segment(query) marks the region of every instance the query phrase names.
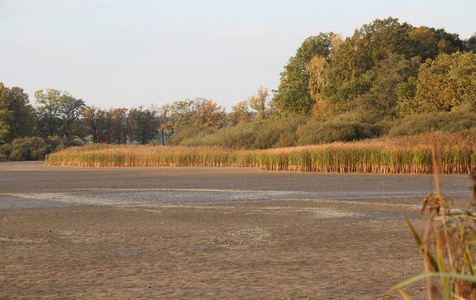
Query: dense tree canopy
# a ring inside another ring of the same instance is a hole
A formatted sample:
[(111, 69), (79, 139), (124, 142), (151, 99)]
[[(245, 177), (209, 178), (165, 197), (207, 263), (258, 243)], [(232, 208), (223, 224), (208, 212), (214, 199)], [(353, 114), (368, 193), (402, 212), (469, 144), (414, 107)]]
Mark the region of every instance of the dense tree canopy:
[(37, 110), (38, 118), (38, 128), (40, 136), (46, 137), (51, 136), (56, 136), (69, 138), (75, 126), (79, 120), (86, 106), (85, 102), (81, 99), (77, 99), (72, 96), (68, 92), (64, 92), (53, 89), (47, 89), (46, 92), (39, 90), (35, 92), (35, 96), (38, 106)]
[(105, 111), (102, 110), (96, 107), (92, 106), (84, 110), (83, 115), (83, 126), (84, 124), (86, 134), (92, 135), (92, 143), (99, 143), (99, 136), (103, 126), (103, 119), (105, 115)]
[(418, 75), (418, 65), (428, 59), (433, 59), (443, 53), (450, 54), (471, 48), (471, 40), (466, 42), (459, 39), (458, 35), (448, 33), (443, 30), (426, 27), (414, 27), (407, 23), (401, 23), (396, 19), (390, 17), (382, 20), (378, 19), (357, 29), (354, 34), (343, 41), (338, 35), (323, 33), (306, 39), (284, 68), (279, 88), (275, 93), (272, 103), (279, 115), (307, 115), (312, 114), (322, 117), (329, 117), (341, 113), (357, 109), (369, 111), (379, 117), (391, 118), (396, 117), (397, 89), (401, 83), (408, 82), (408, 77)]
[(159, 127), (159, 124), (156, 117), (156, 113), (154, 110), (144, 109), (143, 110), (144, 107), (134, 108), (130, 110), (127, 119), (129, 124), (130, 136), (131, 141), (136, 142), (141, 144), (145, 144), (153, 140)]
[(400, 97), (398, 107), (400, 114), (405, 115), (416, 113), (425, 113), (432, 112), (451, 111), (463, 103), (467, 102), (476, 105), (476, 53), (472, 52), (463, 53), (459, 52), (451, 54), (441, 54), (433, 60), (429, 59), (421, 65), (417, 78), (413, 77), (410, 81), (402, 85), (399, 92)]
[(368, 91), (354, 98), (349, 104), (349, 108), (353, 110), (357, 110), (367, 114), (372, 114), (378, 118), (391, 117), (397, 116), (395, 109), (398, 99), (396, 91), (399, 84), (406, 82), (409, 76), (417, 74), (420, 63), (420, 57), (418, 56), (410, 60), (406, 59), (403, 54), (399, 54), (391, 53), (387, 58), (382, 60), (373, 68), (371, 73), (373, 78), (372, 84)]
[(3, 83), (0, 83), (0, 142), (10, 142), (17, 138), (28, 136), (30, 136), (34, 133), (34, 129), (36, 125), (36, 119), (34, 115), (34, 108), (30, 105), (28, 96), (21, 88), (17, 87), (9, 88), (5, 87)]
[(309, 73), (307, 72), (308, 66), (312, 59), (317, 55), (328, 59), (331, 49), (333, 33), (321, 33), (321, 34), (307, 38), (298, 49), (296, 55), (290, 58), (281, 75), (280, 85), (274, 93), (274, 97), (272, 101), (273, 108), (281, 115), (300, 114), (305, 115), (309, 115), (315, 101), (311, 98), (309, 86)]

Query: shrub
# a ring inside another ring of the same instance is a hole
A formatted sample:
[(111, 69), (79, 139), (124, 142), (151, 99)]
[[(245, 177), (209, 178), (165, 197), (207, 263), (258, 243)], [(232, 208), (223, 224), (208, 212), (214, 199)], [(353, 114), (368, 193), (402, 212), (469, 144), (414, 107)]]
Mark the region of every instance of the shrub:
[(263, 120), (255, 123), (255, 139), (253, 144), (253, 148), (258, 149), (264, 149), (273, 148), (274, 146), (280, 139), (282, 132), (289, 128), (289, 124), (275, 120)]
[(235, 126), (223, 128), (213, 135), (213, 138), (207, 146), (217, 146), (234, 149), (251, 149), (255, 139), (255, 129), (252, 123), (243, 123)]
[(260, 120), (250, 123), (240, 123), (237, 125), (224, 128), (217, 131), (203, 130), (198, 130), (191, 128), (184, 129), (179, 133), (175, 134), (167, 144), (173, 146), (191, 146), (196, 147), (203, 146), (214, 147), (216, 146), (233, 149), (263, 149), (279, 147), (288, 147), (295, 146), (297, 139), (296, 131), (298, 126), (304, 122), (302, 118), (291, 118), (289, 119), (272, 119)]
[(12, 160), (39, 160), (44, 159), (48, 151), (47, 145), (43, 139), (38, 137), (27, 137), (15, 139), (12, 143), (12, 149), (11, 153), (9, 157)]
[(180, 142), (180, 146), (191, 147), (196, 147), (205, 146), (209, 144), (210, 144), (213, 139), (213, 134), (207, 131), (200, 131), (195, 134), (195, 135), (187, 137)]
[(66, 148), (65, 144), (60, 138), (56, 136), (52, 137), (51, 136), (45, 139), (38, 137), (30, 137), (18, 138), (14, 140), (11, 144), (4, 144), (0, 146), (0, 160), (40, 160), (44, 159), (46, 154), (49, 154), (53, 152), (62, 150)]
[(12, 151), (12, 147), (11, 144), (4, 144), (0, 146), (0, 159), (3, 160), (7, 159), (10, 155)]
[(298, 137), (297, 132), (296, 134), (297, 129), (293, 129), (295, 130), (287, 130), (282, 132), (280, 136), (278, 141), (274, 144), (274, 148), (282, 148), (293, 147), (297, 145)]
[(411, 115), (399, 120), (397, 120), (390, 130), (388, 134), (389, 137), (415, 135), (430, 132), (433, 127), (437, 132), (452, 133), (458, 132), (466, 130), (476, 129), (476, 110), (469, 105), (465, 105), (456, 110), (451, 112), (433, 113), (415, 115)]
[(323, 121), (316, 119), (312, 119), (306, 124), (298, 128), (297, 133), (299, 138), (298, 145), (306, 145), (330, 143), (338, 141), (351, 141), (371, 138), (376, 133), (373, 133), (372, 128), (369, 124), (359, 123), (360, 122), (340, 121), (333, 120), (327, 121)]
[(175, 132), (167, 141), (167, 145), (173, 146), (177, 146), (181, 144), (184, 140), (191, 138), (198, 134), (201, 131), (197, 128), (193, 127), (186, 127), (179, 131), (180, 132)]

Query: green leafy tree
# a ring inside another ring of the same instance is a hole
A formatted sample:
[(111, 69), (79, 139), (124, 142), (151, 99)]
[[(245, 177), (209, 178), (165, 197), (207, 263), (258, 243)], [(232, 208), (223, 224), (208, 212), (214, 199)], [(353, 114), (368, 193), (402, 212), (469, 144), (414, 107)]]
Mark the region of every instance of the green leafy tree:
[(464, 42), (465, 44), (465, 49), (468, 51), (476, 51), (476, 33), (469, 38), (469, 39)]
[(0, 83), (0, 143), (5, 142), (9, 143), (17, 138), (29, 136), (33, 135), (34, 128), (36, 125), (36, 119), (33, 108), (29, 102), (29, 97), (21, 88), (17, 87), (9, 88), (5, 87), (3, 83)]
[(10, 127), (13, 119), (10, 112), (5, 108), (0, 108), (0, 144), (7, 142), (8, 142), (8, 138), (10, 131)]
[(195, 113), (194, 101), (190, 99), (184, 99), (186, 100), (178, 101), (174, 102), (171, 106), (171, 118), (174, 125), (174, 129), (179, 130), (183, 127), (191, 126), (192, 122), (192, 117)]
[[(378, 19), (369, 24), (364, 25), (354, 33), (352, 37), (346, 39), (337, 52), (328, 71), (326, 80), (316, 85), (323, 100), (334, 103), (337, 111), (355, 110), (356, 107), (368, 111), (369, 109), (381, 116), (385, 115), (391, 117), (395, 115), (395, 108), (398, 86), (407, 80), (409, 76), (415, 76), (416, 67), (421, 59), (433, 58), (442, 53), (452, 53), (464, 48), (464, 44), (459, 38), (457, 34), (450, 34), (441, 29), (428, 28), (423, 26), (416, 28), (407, 23), (401, 23), (396, 19), (391, 17), (383, 20)], [(399, 92), (404, 93), (403, 85)], [(406, 91), (411, 94), (408, 85)], [(326, 66), (322, 61), (319, 66)]]
[(374, 73), (375, 78), (369, 91), (355, 98), (351, 103), (351, 107), (355, 110), (359, 111), (367, 116), (372, 114), (379, 119), (387, 117), (392, 118), (396, 116), (395, 108), (398, 102), (397, 89), (400, 84), (407, 82), (408, 77), (412, 75), (417, 76), (420, 63), (420, 58), (415, 56), (412, 60), (405, 59), (403, 54), (397, 54), (391, 53), (388, 57), (380, 62), (372, 69)]
[(396, 18), (388, 18), (383, 20), (376, 19), (373, 23), (364, 25), (358, 31), (357, 29), (352, 37), (346, 39), (339, 48), (332, 62), (332, 66), (327, 77), (327, 83), (324, 89), (324, 98), (339, 105), (339, 110), (348, 110), (346, 104), (353, 99), (368, 92), (371, 88), (376, 75), (374, 68), (380, 62), (386, 59), (390, 53), (404, 54), (407, 50), (407, 39), (408, 33), (412, 27), (406, 23), (400, 24)]
[(106, 113), (106, 112), (96, 107), (92, 106), (84, 110), (83, 117), (82, 121), (86, 130), (86, 134), (91, 135), (93, 143), (98, 143), (100, 139), (102, 128), (103, 130), (103, 119)]
[(334, 34), (331, 39), (331, 51), (328, 58), (318, 55), (317, 55), (312, 59), (308, 65), (307, 71), (309, 76), (309, 87), (311, 99), (315, 102), (312, 108), (312, 115), (325, 118), (333, 116), (335, 113), (335, 104), (324, 98), (324, 89), (328, 82), (328, 76), (334, 60), (339, 49), (343, 42), (341, 34)]
[(272, 101), (272, 105), (279, 115), (309, 115), (311, 111), (312, 107), (315, 102), (311, 97), (309, 87), (309, 73), (307, 72), (308, 66), (312, 59), (317, 55), (327, 58), (331, 52), (332, 39), (333, 33), (320, 33), (319, 35), (310, 37), (305, 40), (297, 51), (296, 55), (290, 58), (281, 75), (280, 84), (278, 88), (274, 93)]
[(459, 52), (452, 54), (441, 54), (434, 60), (429, 59), (421, 65), (416, 83), (416, 88), (415, 97), (404, 97), (412, 93), (405, 94), (403, 91), (406, 87), (410, 88), (409, 84), (400, 87), (398, 108), (400, 115), (406, 115), (416, 113), (425, 113), (432, 112), (451, 111), (459, 106), (463, 103), (469, 103), (476, 104), (476, 53), (472, 52), (463, 53)]
[(396, 91), (397, 96), (398, 100), (397, 99), (396, 113), (398, 117), (401, 117), (408, 114), (412, 114), (413, 108), (417, 106), (415, 95), (416, 97), (417, 85), (418, 80), (417, 76), (409, 76), (406, 82), (401, 83), (397, 86)]
[(46, 92), (39, 90), (35, 92), (35, 96), (38, 106), (37, 110), (39, 122), (39, 134), (44, 137), (53, 136), (58, 136), (61, 138), (70, 139), (75, 138), (70, 136), (74, 129), (75, 124), (80, 121), (82, 114), (86, 107), (85, 102), (81, 99), (77, 99), (70, 95), (68, 92), (51, 89), (47, 89)]
[(420, 56), (424, 62), (429, 58), (433, 59), (440, 54), (445, 53), (450, 54), (464, 49), (464, 43), (457, 34), (448, 33), (443, 29), (438, 29), (421, 26), (422, 27), (412, 28), (409, 34), (407, 56), (413, 57), (416, 56)]
[(131, 109), (127, 117), (130, 133), (130, 140), (142, 144), (146, 144), (150, 142), (155, 139), (157, 134), (157, 130), (159, 127), (159, 123), (156, 117), (156, 112), (152, 110), (146, 109), (144, 110), (142, 106), (140, 107)]
[(110, 109), (108, 113), (110, 116), (111, 121), (110, 140), (111, 143), (119, 144), (123, 144), (127, 143), (127, 116), (128, 108), (113, 108), (115, 109)]

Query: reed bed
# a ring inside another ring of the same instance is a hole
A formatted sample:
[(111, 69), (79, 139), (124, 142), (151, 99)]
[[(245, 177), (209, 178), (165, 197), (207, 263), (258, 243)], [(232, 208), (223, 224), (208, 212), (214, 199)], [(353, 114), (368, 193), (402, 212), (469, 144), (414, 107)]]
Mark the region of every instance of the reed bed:
[[(88, 145), (81, 147), (73, 147), (47, 156), (46, 164), (52, 166), (64, 165), (69, 166), (92, 167), (179, 167), (183, 166), (244, 167), (258, 167), (264, 170), (308, 172), (365, 173), (420, 174), (428, 174), (433, 172), (431, 153), (431, 148), (428, 135), (417, 136), (333, 144), (262, 150), (234, 150), (215, 147), (179, 147), (136, 145)], [(439, 151), (438, 155), (442, 174), (469, 174), (472, 167), (476, 165), (476, 131), (469, 131), (456, 134), (441, 135), (436, 138)]]
[(46, 157), (46, 164), (53, 166), (61, 165), (66, 166), (93, 167), (180, 167), (187, 166), (224, 167), (228, 166), (245, 167), (258, 167), (255, 155), (252, 151), (230, 151), (220, 148), (171, 147), (165, 146), (133, 145), (87, 145), (80, 147), (72, 147), (56, 153), (51, 154)]

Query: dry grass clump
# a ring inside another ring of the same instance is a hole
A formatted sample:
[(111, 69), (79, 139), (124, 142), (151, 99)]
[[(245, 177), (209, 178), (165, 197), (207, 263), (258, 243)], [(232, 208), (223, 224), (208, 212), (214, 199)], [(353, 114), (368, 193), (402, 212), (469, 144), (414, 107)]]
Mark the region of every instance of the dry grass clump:
[(476, 245), (476, 232), (475, 228), (476, 222), (476, 167), (472, 171), (472, 177), (474, 182), (472, 202), (470, 208), (465, 211), (455, 209), (452, 204), (443, 194), (439, 163), (437, 157), (436, 144), (432, 141), (432, 162), (434, 169), (436, 188), (436, 193), (429, 193), (424, 200), (421, 214), (428, 213), (428, 221), (426, 229), (422, 238), (415, 230), (406, 216), (404, 216), (424, 257), (424, 273), (394, 287), (400, 292), (404, 299), (411, 299), (403, 290), (403, 287), (418, 280), (427, 278), (428, 299), (476, 299), (476, 274), (474, 265)]
[[(428, 133), (419, 136), (390, 138), (355, 142), (261, 150), (237, 150), (214, 147), (182, 147), (123, 145), (118, 146), (106, 145), (92, 145), (70, 148), (60, 152), (49, 155), (46, 160), (48, 165), (69, 165), (93, 167), (105, 166), (148, 167), (173, 166), (218, 166), (259, 167), (264, 170), (276, 170), (310, 172), (329, 172), (394, 173), (402, 173), (427, 174), (433, 172), (431, 157), (431, 148)], [(476, 130), (454, 134), (441, 135), (437, 137), (436, 142), (439, 147), (438, 155), (442, 173), (449, 174), (468, 174), (476, 161)]]

